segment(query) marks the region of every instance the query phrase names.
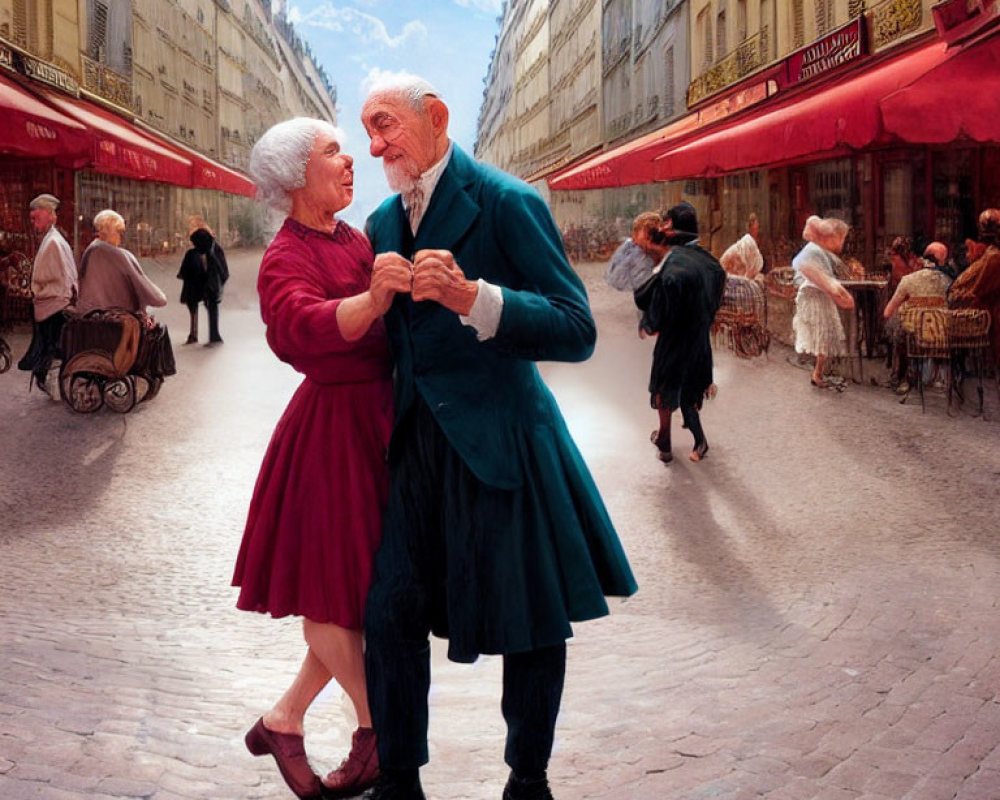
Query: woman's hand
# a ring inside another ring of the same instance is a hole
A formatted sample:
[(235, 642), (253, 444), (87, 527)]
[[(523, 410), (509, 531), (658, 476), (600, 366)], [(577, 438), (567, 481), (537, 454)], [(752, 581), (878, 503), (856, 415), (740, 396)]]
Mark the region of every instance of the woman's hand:
[(856, 305), (853, 297), (845, 287), (837, 281), (834, 280), (832, 290), (830, 294), (836, 305), (843, 309), (853, 309)]
[(376, 316), (380, 316), (387, 312), (391, 305), (396, 293), (408, 293), (412, 290), (413, 282), (414, 268), (409, 260), (394, 252), (386, 252), (377, 254), (374, 261), (370, 291), (373, 309)]

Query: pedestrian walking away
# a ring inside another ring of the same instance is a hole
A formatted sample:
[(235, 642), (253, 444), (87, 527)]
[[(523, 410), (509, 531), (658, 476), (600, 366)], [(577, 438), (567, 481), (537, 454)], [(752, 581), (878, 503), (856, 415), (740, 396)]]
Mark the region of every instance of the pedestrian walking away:
[(656, 335), (649, 385), (651, 407), (657, 410), (659, 425), (649, 434), (660, 460), (666, 463), (672, 462), (671, 439), (672, 412), (680, 408), (684, 423), (695, 440), (689, 459), (696, 462), (705, 458), (709, 448), (701, 423), (699, 411), (706, 395), (714, 394), (711, 327), (722, 300), (726, 274), (716, 259), (697, 243), (698, 227), (696, 211), (690, 203), (683, 202), (674, 206), (664, 215), (663, 226), (653, 238), (667, 251), (655, 279), (634, 294), (636, 304), (642, 312), (640, 334)]
[(396, 365), (394, 434), (390, 448), (390, 493), (365, 620), (367, 677), (382, 772), (371, 800), (421, 800), (419, 770), (428, 760), (429, 633), (447, 638), (450, 660), (471, 663), (481, 654), (503, 655), (502, 713), (507, 724), (505, 760), (512, 771), (502, 794), (505, 800), (551, 800), (547, 774), (566, 668), (566, 639), (572, 635), (571, 623), (607, 615), (606, 595), (630, 595), (637, 588), (604, 504), (533, 361), (581, 361), (591, 355), (597, 334), (583, 285), (568, 263), (557, 228), (542, 198), (525, 184), (464, 154), (448, 137), (449, 108), (430, 84), (416, 76), (386, 74), (372, 87), (361, 114), (373, 157), (381, 158), (389, 184), (396, 192), (368, 218), (367, 231), (376, 254), (373, 275), (401, 268), (413, 271), (411, 289), (397, 296), (385, 320)]
[(185, 254), (177, 277), (182, 280), (181, 302), (188, 306), (190, 317), (190, 330), (185, 345), (198, 342), (198, 303), (204, 303), (209, 318), (209, 345), (221, 344), (223, 340), (219, 331), (219, 308), (223, 295), (223, 288), (230, 275), (224, 251), (206, 227), (194, 229), (189, 237), (193, 246)]
[[(341, 150), (342, 132), (325, 121), (298, 118), (273, 126), (254, 145), (249, 166), (262, 200), (289, 215), (263, 257), (257, 285), (268, 344), (277, 356), (305, 375), (273, 433), (255, 486), (232, 583), (240, 587), (237, 607), (278, 617), (301, 615), (307, 652), (294, 682), (246, 735), (247, 748), (255, 755), (272, 754), (286, 783), (298, 797), (353, 797), (375, 782), (378, 764), (365, 684), (361, 631), (374, 554), (379, 542), (388, 479), (385, 458), (392, 420), (391, 363), (382, 316), (392, 299), (392, 289), (409, 290), (410, 270), (384, 271), (371, 283), (372, 249), (363, 235), (336, 216), (353, 198), (353, 159)], [(333, 677), (352, 701), (358, 722), (347, 758), (322, 779), (314, 772), (304, 749), (304, 718), (313, 701)]]

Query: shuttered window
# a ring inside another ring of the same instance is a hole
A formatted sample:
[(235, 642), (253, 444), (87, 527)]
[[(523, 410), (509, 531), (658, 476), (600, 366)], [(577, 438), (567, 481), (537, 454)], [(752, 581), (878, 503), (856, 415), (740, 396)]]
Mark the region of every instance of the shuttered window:
[(793, 44), (793, 48), (797, 48), (802, 47), (805, 43), (805, 25), (803, 4), (803, 0), (792, 0)]

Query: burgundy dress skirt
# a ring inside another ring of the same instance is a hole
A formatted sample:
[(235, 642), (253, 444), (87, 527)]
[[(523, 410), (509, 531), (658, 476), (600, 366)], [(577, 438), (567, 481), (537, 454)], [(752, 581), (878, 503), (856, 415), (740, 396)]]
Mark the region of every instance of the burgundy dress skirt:
[(392, 425), (391, 365), (384, 328), (379, 321), (358, 341), (346, 342), (339, 331), (335, 313), (340, 300), (365, 290), (370, 282), (372, 251), (363, 235), (341, 221), (333, 234), (321, 233), (288, 219), (265, 254), (257, 283), (269, 344), (278, 356), (306, 375), (278, 423), (265, 454), (253, 494), (232, 583), (240, 588), (237, 607), (276, 616), (299, 615), (315, 621), (361, 630), (375, 552), (381, 538), (381, 519), (387, 495), (388, 476), (385, 456)]

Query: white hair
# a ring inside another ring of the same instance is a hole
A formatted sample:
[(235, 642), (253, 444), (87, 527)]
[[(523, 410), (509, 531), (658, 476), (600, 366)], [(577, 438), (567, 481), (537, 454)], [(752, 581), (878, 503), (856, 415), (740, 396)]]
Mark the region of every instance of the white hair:
[(423, 78), (405, 71), (397, 72), (380, 72), (365, 83), (367, 90), (366, 100), (377, 95), (387, 94), (401, 96), (418, 112), (423, 111), (425, 98), (430, 97), (441, 98), (440, 94), (430, 82)]
[(802, 234), (802, 238), (820, 245), (834, 241), (843, 242), (851, 227), (844, 221), (835, 217), (821, 218), (812, 214), (806, 221)]
[(119, 224), (124, 225), (126, 220), (117, 212), (111, 209), (105, 209), (98, 212), (93, 219), (93, 225), (95, 230), (100, 233), (108, 229), (113, 229), (114, 225)]
[(291, 209), (291, 192), (304, 186), (306, 167), (317, 135), (321, 132), (327, 132), (342, 146), (345, 140), (343, 131), (325, 120), (302, 117), (298, 117), (275, 124), (267, 130), (254, 145), (251, 151), (248, 168), (250, 174), (257, 186), (257, 198), (272, 208), (287, 214)]

